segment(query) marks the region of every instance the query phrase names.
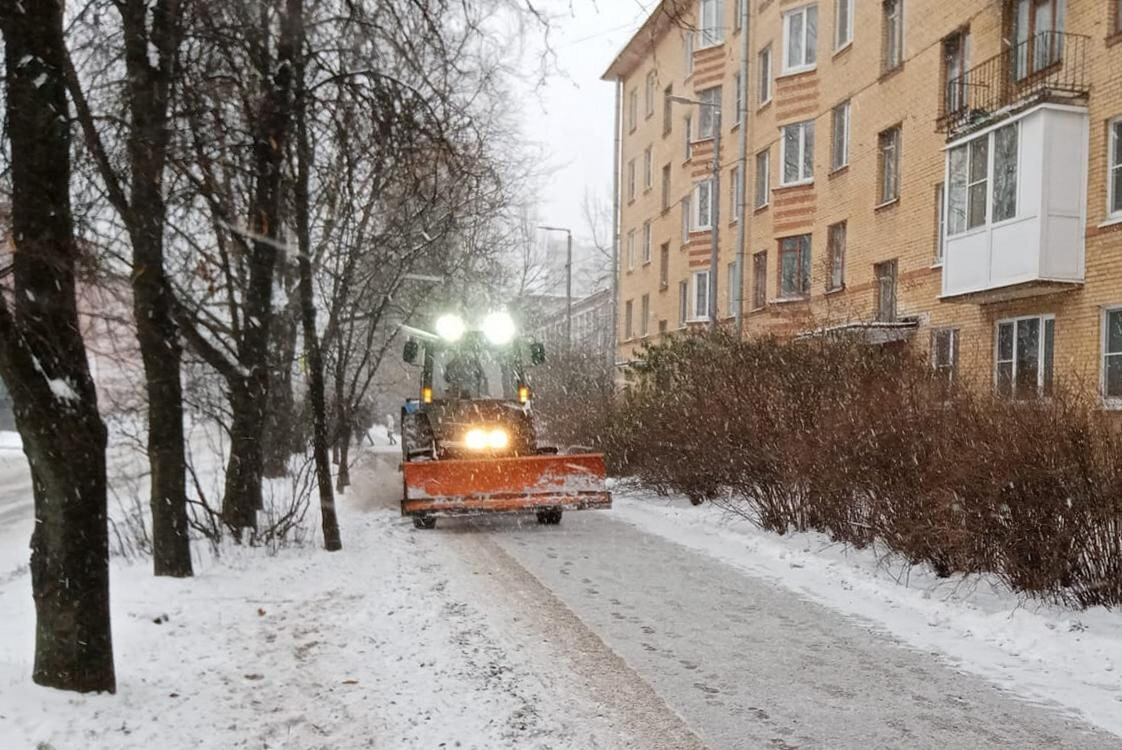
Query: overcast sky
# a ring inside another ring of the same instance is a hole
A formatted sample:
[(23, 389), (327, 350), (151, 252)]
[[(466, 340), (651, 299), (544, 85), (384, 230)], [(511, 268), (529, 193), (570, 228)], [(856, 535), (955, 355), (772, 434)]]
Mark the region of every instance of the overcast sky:
[(550, 45), (556, 54), (558, 70), (526, 102), (524, 109), (524, 136), (544, 149), (550, 173), (542, 180), (540, 219), (543, 223), (570, 227), (580, 239), (590, 235), (582, 206), (586, 190), (597, 194), (606, 206), (610, 206), (611, 195), (615, 85), (599, 80), (618, 52), (643, 22), (658, 0), (550, 0), (556, 17)]

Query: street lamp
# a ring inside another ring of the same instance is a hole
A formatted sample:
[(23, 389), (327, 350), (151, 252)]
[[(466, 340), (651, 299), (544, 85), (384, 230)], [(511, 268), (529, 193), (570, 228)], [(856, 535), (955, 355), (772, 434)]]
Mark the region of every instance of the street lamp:
[(566, 273), (566, 352), (571, 354), (572, 348), (572, 236), (571, 230), (567, 228), (540, 225), (538, 228), (544, 231), (559, 232), (565, 232), (567, 236)]
[(717, 295), (719, 255), (719, 233), (721, 146), (721, 109), (719, 104), (692, 99), (676, 95), (669, 95), (667, 100), (677, 103), (713, 108), (713, 156), (711, 169), (712, 175), (712, 184), (710, 193), (711, 247), (710, 260), (708, 309), (710, 328), (715, 330), (717, 326)]

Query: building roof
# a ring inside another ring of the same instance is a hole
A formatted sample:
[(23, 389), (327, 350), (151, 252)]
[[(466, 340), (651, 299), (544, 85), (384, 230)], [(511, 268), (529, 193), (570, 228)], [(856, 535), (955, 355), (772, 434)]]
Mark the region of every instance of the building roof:
[(679, 26), (682, 16), (693, 0), (662, 0), (655, 8), (643, 24), (619, 53), (602, 76), (602, 80), (611, 81), (624, 76), (631, 72), (642, 59), (649, 54), (649, 47), (671, 28)]

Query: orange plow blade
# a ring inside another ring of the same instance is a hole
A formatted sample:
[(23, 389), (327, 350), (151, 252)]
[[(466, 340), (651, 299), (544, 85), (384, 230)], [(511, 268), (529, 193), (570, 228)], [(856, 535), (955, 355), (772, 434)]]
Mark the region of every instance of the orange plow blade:
[(410, 462), (404, 464), (405, 495), (402, 504), (402, 515), (456, 516), (498, 512), (525, 512), (550, 509), (590, 509), (611, 507), (611, 496), (604, 485), (606, 472), (603, 457), (596, 454), (582, 454)]

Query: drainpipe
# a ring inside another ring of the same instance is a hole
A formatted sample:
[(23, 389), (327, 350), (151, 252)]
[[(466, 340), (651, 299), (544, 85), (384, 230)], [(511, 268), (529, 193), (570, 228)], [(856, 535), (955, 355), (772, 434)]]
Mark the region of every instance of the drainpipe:
[(735, 292), (733, 296), (735, 308), (735, 326), (738, 340), (743, 337), (744, 321), (744, 311), (743, 298), (746, 245), (750, 236), (749, 229), (750, 214), (747, 209), (747, 194), (748, 128), (749, 56), (750, 52), (749, 37), (749, 25), (751, 0), (742, 0), (740, 52), (740, 79), (743, 92), (741, 99), (741, 109), (738, 113), (740, 126), (739, 137), (739, 177), (740, 181), (739, 216), (737, 231), (735, 273)]

